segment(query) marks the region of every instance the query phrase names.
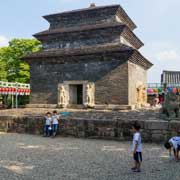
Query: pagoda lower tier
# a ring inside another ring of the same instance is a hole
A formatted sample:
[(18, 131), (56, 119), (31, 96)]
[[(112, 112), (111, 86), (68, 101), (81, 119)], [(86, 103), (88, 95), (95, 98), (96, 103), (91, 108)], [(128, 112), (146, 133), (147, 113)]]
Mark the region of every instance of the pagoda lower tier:
[[(145, 87), (146, 83), (147, 71), (152, 65), (149, 61), (142, 56), (138, 51), (123, 45), (119, 46), (98, 46), (80, 49), (54, 50), (45, 50), (26, 56), (26, 61), (30, 64), (31, 80), (31, 86), (32, 90), (31, 97), (31, 104), (57, 104), (61, 107), (73, 107), (80, 104), (85, 107), (94, 107), (97, 105), (105, 105), (109, 104), (118, 105), (127, 105), (132, 106), (138, 104), (138, 98), (139, 88)], [(141, 101), (146, 101), (145, 99)], [(144, 93), (146, 93), (145, 89)]]

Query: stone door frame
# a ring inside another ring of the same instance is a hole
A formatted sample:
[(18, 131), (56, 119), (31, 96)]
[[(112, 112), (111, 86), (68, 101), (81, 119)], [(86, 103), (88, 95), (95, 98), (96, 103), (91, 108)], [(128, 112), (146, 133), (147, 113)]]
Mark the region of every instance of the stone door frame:
[[(94, 106), (95, 92), (94, 83), (90, 82), (86, 80), (82, 81), (76, 80), (78, 81), (74, 80), (76, 81), (65, 81), (62, 83), (58, 84), (58, 107), (65, 108), (70, 107), (75, 105), (71, 104), (70, 103), (70, 93), (69, 95), (70, 89), (70, 85), (82, 85), (83, 87), (83, 104), (81, 104), (85, 107), (86, 107), (90, 106), (88, 107)], [(88, 101), (89, 92), (87, 87), (89, 87), (89, 85), (93, 86), (93, 87), (90, 93), (92, 98), (92, 99), (90, 104)], [(65, 92), (62, 92), (63, 91)], [(61, 97), (62, 96), (64, 97)]]

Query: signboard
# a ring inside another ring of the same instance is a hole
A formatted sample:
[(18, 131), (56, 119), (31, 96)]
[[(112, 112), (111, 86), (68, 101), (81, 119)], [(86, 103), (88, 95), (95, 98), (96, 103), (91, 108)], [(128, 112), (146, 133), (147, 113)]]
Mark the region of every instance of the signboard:
[(3, 95), (16, 95), (25, 96), (29, 96), (30, 94), (30, 84), (19, 83), (15, 83), (5, 82), (0, 81), (0, 94)]

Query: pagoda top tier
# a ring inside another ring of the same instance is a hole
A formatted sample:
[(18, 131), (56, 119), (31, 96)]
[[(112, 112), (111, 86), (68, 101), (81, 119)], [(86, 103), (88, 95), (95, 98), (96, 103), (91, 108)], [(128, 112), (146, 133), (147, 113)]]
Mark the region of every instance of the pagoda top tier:
[(50, 28), (48, 29), (64, 28), (69, 27), (80, 26), (96, 24), (119, 22), (119, 23), (127, 25), (131, 30), (133, 30), (137, 27), (124, 10), (120, 5), (100, 6), (96, 6), (95, 4), (91, 4), (89, 8), (82, 9), (70, 11), (54, 14), (44, 16), (44, 17), (50, 24)]

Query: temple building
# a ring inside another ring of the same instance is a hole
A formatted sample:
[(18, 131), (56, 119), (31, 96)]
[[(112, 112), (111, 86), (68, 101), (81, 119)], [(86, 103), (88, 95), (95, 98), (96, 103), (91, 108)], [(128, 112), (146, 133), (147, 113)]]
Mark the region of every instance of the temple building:
[(43, 43), (43, 49), (39, 52), (28, 55), (23, 58), (30, 64), (30, 74), (31, 92), (30, 104), (34, 105), (39, 104), (55, 104), (59, 107), (90, 107), (94, 108), (113, 107), (125, 107), (130, 108), (136, 105), (141, 106), (146, 103), (147, 99), (146, 88), (147, 70), (153, 65), (146, 58), (142, 56), (139, 50), (143, 45), (142, 41), (132, 32), (137, 27), (120, 5), (102, 6), (98, 6), (91, 4), (89, 8), (48, 15), (43, 17), (51, 24), (48, 30), (36, 34), (33, 36)]
[(163, 71), (163, 73), (161, 75), (161, 84), (163, 84), (167, 86), (169, 86), (180, 85), (180, 71)]

